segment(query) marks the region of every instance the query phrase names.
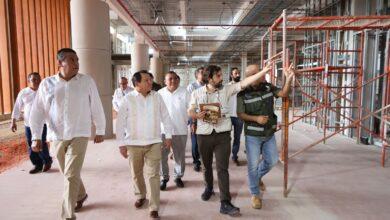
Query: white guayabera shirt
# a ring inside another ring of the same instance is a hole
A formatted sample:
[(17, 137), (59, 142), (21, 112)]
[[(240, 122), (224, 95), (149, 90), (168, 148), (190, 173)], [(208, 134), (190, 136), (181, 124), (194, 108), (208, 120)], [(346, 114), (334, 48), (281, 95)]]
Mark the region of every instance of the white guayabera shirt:
[(162, 142), (161, 131), (161, 123), (166, 131), (165, 135), (167, 139), (172, 139), (172, 123), (166, 106), (161, 96), (157, 92), (151, 91), (145, 98), (139, 91), (134, 90), (127, 95), (126, 95), (121, 104), (118, 112), (116, 128), (116, 133), (119, 146), (144, 146)]
[(51, 141), (70, 140), (76, 137), (90, 137), (92, 123), (96, 126), (96, 135), (105, 135), (105, 130), (106, 122), (103, 108), (95, 82), (90, 76), (79, 73), (68, 81), (61, 78), (58, 74), (44, 79), (41, 83), (32, 107), (30, 115), (30, 125), (32, 132), (33, 140), (40, 138), (45, 121), (48, 128), (47, 140)]
[(31, 107), (33, 103), (35, 96), (37, 93), (37, 91), (35, 91), (29, 87), (28, 87), (21, 90), (20, 91), (17, 98), (16, 99), (15, 103), (14, 108), (12, 112), (11, 118), (14, 119), (18, 120), (23, 112), (24, 125), (28, 127), (29, 127), (29, 120)]

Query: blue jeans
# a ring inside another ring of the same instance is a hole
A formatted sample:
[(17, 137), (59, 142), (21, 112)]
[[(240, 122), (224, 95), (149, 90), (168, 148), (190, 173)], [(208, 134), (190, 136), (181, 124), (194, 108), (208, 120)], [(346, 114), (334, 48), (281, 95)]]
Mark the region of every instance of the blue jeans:
[(233, 126), (234, 134), (233, 144), (232, 149), (232, 158), (233, 160), (237, 160), (238, 158), (237, 154), (238, 154), (240, 146), (240, 139), (243, 128), (243, 122), (240, 118), (236, 117), (231, 117), (231, 121)]
[(52, 158), (51, 158), (48, 150), (48, 146), (46, 140), (47, 128), (45, 124), (44, 126), (41, 139), (42, 145), (42, 151), (38, 152), (39, 153), (32, 151), (31, 147), (32, 143), (32, 136), (30, 127), (25, 126), (25, 133), (27, 141), (29, 157), (33, 165), (37, 167), (43, 167), (44, 164), (47, 164), (52, 163)]
[[(268, 137), (250, 136), (246, 135), (246, 143), (245, 141), (248, 166), (248, 177), (250, 192), (253, 195), (257, 195), (261, 197), (259, 187), (259, 182), (263, 176), (269, 172), (273, 166), (277, 164), (279, 156), (276, 144), (275, 136)], [(262, 155), (262, 158), (259, 156)]]
[(192, 152), (193, 162), (194, 165), (199, 165), (201, 164), (197, 141), (197, 135), (195, 133), (191, 133)]

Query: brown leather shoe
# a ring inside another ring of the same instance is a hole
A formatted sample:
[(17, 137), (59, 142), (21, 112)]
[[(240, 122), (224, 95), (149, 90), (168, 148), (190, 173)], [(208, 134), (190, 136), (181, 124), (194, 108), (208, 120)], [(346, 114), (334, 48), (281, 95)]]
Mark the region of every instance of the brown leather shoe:
[(51, 169), (52, 162), (51, 162), (47, 164), (44, 164), (42, 172), (46, 172)]
[(88, 196), (88, 194), (86, 194), (81, 200), (77, 201), (75, 208), (75, 212), (76, 212), (80, 211), (83, 206), (83, 203), (87, 200)]
[(150, 214), (150, 218), (155, 219), (159, 219), (158, 211), (151, 211)]
[(144, 198), (136, 200), (135, 204), (133, 205), (137, 208), (138, 208), (142, 207), (146, 200), (147, 199)]
[(266, 187), (263, 181), (261, 179), (259, 182), (259, 186), (261, 191), (266, 191)]

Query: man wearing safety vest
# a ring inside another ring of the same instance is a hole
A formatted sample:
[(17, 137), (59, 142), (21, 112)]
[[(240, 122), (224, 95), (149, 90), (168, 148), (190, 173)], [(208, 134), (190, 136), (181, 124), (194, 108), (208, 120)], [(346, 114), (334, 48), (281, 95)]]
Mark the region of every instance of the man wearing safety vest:
[[(295, 73), (291, 65), (290, 68), (284, 70), (285, 78), (285, 84), (282, 90), (266, 81), (264, 76), (239, 93), (237, 96), (237, 114), (244, 122), (245, 142), (248, 165), (248, 178), (250, 192), (252, 196), (251, 199), (252, 207), (256, 209), (261, 209), (262, 205), (262, 195), (261, 191), (265, 191), (265, 186), (261, 178), (270, 171), (273, 166), (275, 166), (278, 160), (278, 152), (274, 133), (277, 127), (277, 117), (274, 112), (274, 98), (283, 97), (288, 97), (291, 82)], [(259, 66), (255, 65), (249, 65), (246, 70), (246, 77), (247, 77), (259, 72)], [(262, 159), (259, 158), (262, 154)]]

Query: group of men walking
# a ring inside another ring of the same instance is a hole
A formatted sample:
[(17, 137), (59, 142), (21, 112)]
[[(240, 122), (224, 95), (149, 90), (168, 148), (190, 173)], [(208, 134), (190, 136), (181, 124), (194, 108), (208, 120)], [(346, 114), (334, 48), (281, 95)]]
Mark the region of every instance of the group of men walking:
[[(287, 97), (294, 74), (292, 67), (284, 70), (286, 78), (283, 90), (265, 81), (265, 76), (269, 71), (269, 65), (260, 70), (256, 64), (248, 66), (245, 77), (242, 81), (237, 67), (232, 69), (229, 84), (222, 85), (222, 71), (219, 66), (211, 65), (205, 68), (198, 68), (195, 73), (196, 81), (185, 88), (180, 86), (180, 78), (173, 70), (165, 74), (165, 88), (154, 91), (153, 75), (144, 69), (134, 73), (131, 80), (134, 88), (129, 87), (127, 77), (120, 78), (120, 87), (115, 92), (113, 98), (113, 108), (117, 112), (116, 133), (120, 154), (128, 160), (136, 198), (134, 206), (140, 209), (145, 203), (148, 194), (150, 218), (159, 218), (160, 190), (165, 190), (170, 179), (168, 162), (171, 151), (174, 159), (173, 180), (177, 187), (184, 188), (185, 154), (188, 126), (190, 125), (194, 171), (202, 171), (205, 187), (200, 199), (207, 201), (214, 193), (212, 163), (215, 155), (221, 206), (220, 213), (235, 216), (240, 213), (240, 209), (234, 206), (231, 201), (228, 167), (231, 153), (233, 162), (239, 166), (238, 154), (241, 134), (244, 125), (246, 150), (248, 165), (248, 180), (252, 207), (258, 209), (262, 207), (261, 192), (265, 187), (261, 178), (278, 162), (278, 153), (274, 136), (277, 120), (273, 110), (273, 97)], [(76, 52), (68, 47), (57, 51), (57, 62), (60, 71), (55, 75), (46, 78), (40, 83), (39, 73), (33, 73), (28, 76), (30, 88), (22, 89), (17, 98), (13, 114), (12, 131), (17, 130), (16, 121), (21, 115), (23, 108), (26, 133), (31, 160), (34, 166), (30, 173), (44, 172), (50, 169), (52, 161), (48, 151), (47, 141), (52, 143), (60, 169), (64, 176), (64, 192), (61, 218), (66, 219), (76, 219), (75, 213), (82, 208), (84, 202), (88, 197), (80, 175), (89, 138), (91, 134), (91, 124), (95, 126), (94, 143), (103, 143), (106, 123), (103, 109), (97, 88), (92, 78), (87, 75), (78, 73), (79, 65)], [(231, 147), (231, 135), (232, 125), (234, 129), (233, 147)]]

